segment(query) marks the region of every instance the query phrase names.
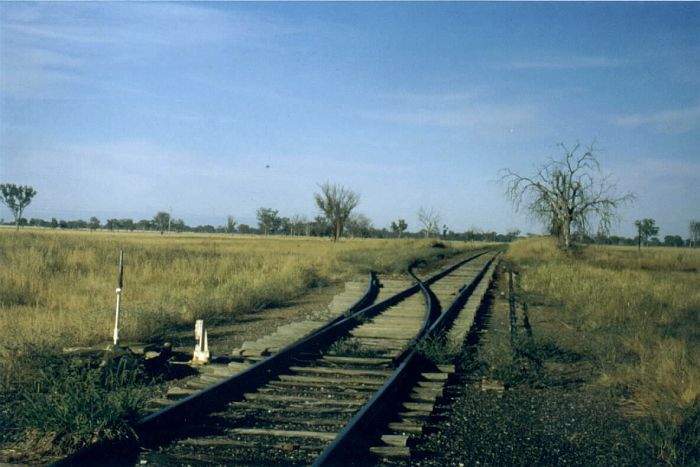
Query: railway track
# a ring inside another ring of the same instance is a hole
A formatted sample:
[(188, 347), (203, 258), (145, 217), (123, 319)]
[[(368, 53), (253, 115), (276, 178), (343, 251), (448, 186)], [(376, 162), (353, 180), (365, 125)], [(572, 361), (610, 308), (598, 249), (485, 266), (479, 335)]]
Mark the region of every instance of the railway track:
[[(407, 456), (407, 438), (429, 415), (434, 401), (451, 370), (431, 363), (417, 350), (421, 339), (442, 337), (487, 270), (497, 252), (483, 251), (421, 282), (416, 277), (416, 284), (389, 296), (381, 294), (374, 304), (332, 321), (298, 341), (238, 373), (140, 420), (135, 427), (140, 445), (122, 446), (119, 456), (109, 455), (112, 465), (344, 465), (377, 461), (378, 457)], [(85, 457), (66, 460), (62, 465), (80, 464)]]

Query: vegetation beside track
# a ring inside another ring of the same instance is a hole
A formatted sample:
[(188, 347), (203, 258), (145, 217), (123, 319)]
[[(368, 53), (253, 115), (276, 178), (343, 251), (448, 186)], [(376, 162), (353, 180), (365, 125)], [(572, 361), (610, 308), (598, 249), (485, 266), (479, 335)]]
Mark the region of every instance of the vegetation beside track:
[(479, 340), (471, 378), (495, 379), (505, 386), (505, 391), (469, 389), (456, 401), (448, 427), (429, 442), (425, 452), (442, 456), (434, 463), (424, 459), (426, 466), (448, 463), (534, 464), (551, 463), (638, 465), (695, 465), (700, 463), (700, 333), (700, 249), (644, 249), (592, 246), (564, 253), (550, 239), (538, 238), (511, 243), (506, 259), (516, 273), (516, 300), (521, 310), (525, 303), (532, 336), (523, 327), (522, 313), (518, 317), (518, 335), (511, 348), (507, 299), (508, 291), (503, 276), (491, 309), (486, 333)]
[(113, 323), (116, 277), (119, 248), (125, 251), (125, 272), (122, 308), (124, 318), (121, 336), (124, 341), (156, 342), (165, 340), (172, 331), (191, 326), (195, 319), (204, 319), (211, 324), (250, 315), (267, 307), (280, 305), (314, 288), (343, 281), (370, 270), (396, 275), (418, 260), (430, 266), (483, 245), (413, 240), (345, 240), (334, 244), (326, 239), (224, 236), (220, 235), (178, 235), (51, 232), (39, 231), (0, 232), (0, 328), (0, 424), (5, 428), (0, 435), (0, 461), (29, 451), (55, 453), (67, 452), (97, 438), (127, 436), (128, 422), (137, 412), (153, 376), (130, 364), (108, 370), (89, 361), (74, 363), (61, 354), (60, 347), (108, 343)]
[(541, 307), (555, 307), (560, 310), (561, 327), (571, 331), (552, 336), (558, 346), (593, 358), (597, 373), (597, 384), (610, 389), (618, 396), (622, 413), (634, 420), (638, 437), (660, 462), (678, 465), (700, 462), (700, 365), (700, 264), (700, 249), (645, 249), (640, 252), (633, 248), (589, 247), (568, 255), (561, 252), (550, 241), (540, 239), (513, 243), (508, 256), (521, 268), (520, 281), (524, 301), (531, 304), (530, 309), (534, 317)]

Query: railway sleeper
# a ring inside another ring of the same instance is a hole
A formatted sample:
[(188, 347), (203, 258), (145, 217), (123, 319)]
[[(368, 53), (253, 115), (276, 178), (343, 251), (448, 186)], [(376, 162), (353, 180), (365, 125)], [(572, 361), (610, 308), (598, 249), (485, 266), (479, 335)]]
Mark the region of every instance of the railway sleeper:
[(305, 374), (309, 373), (318, 374), (329, 374), (335, 376), (345, 376), (354, 377), (358, 376), (367, 377), (376, 377), (379, 379), (384, 379), (391, 375), (391, 370), (378, 369), (344, 368), (333, 367), (305, 366), (293, 366), (288, 369), (298, 374), (301, 373)]
[(361, 407), (364, 403), (366, 398), (341, 399), (333, 398), (331, 394), (313, 397), (313, 394), (297, 395), (279, 394), (270, 394), (257, 392), (255, 393), (249, 393), (245, 394), (245, 399), (249, 401), (264, 401), (272, 403), (279, 402), (293, 404), (301, 404), (302, 407), (309, 407), (331, 405), (354, 407)]
[[(318, 388), (318, 387), (287, 388), (273, 387), (264, 387), (253, 394), (260, 394), (260, 397), (277, 397), (286, 395), (296, 397), (305, 398), (308, 400), (357, 400), (359, 399), (366, 400), (371, 392), (367, 391), (348, 391), (343, 388), (327, 387)], [(254, 398), (248, 398), (248, 400), (254, 400)]]
[(374, 393), (381, 385), (357, 385), (341, 387), (337, 385), (320, 386), (316, 383), (308, 382), (301, 382), (277, 381), (276, 382), (268, 383), (266, 387), (284, 391), (300, 389), (299, 390), (309, 389), (313, 390), (321, 388), (321, 390), (333, 388), (339, 391), (350, 393)]
[(311, 383), (317, 383), (320, 385), (347, 385), (351, 387), (356, 386), (372, 386), (381, 387), (385, 381), (376, 378), (360, 377), (347, 378), (331, 377), (310, 376), (304, 375), (279, 375), (278, 377), (280, 381)]
[(284, 430), (260, 428), (236, 428), (226, 431), (231, 436), (255, 436), (275, 438), (293, 438), (306, 440), (310, 439), (329, 442), (336, 438), (337, 433), (303, 430)]
[[(229, 403), (230, 409), (235, 410), (257, 410), (272, 413), (279, 414), (281, 413), (298, 414), (300, 410), (308, 409), (308, 407), (299, 407), (291, 405), (284, 405), (276, 407), (264, 404), (254, 403), (247, 401), (237, 401)], [(353, 414), (357, 412), (357, 407), (341, 406), (314, 406), (313, 411), (314, 415), (325, 414)]]
[(322, 361), (334, 364), (348, 364), (355, 365), (378, 366), (389, 366), (392, 364), (392, 360), (388, 358), (370, 357), (348, 357), (340, 356), (326, 355), (322, 357)]

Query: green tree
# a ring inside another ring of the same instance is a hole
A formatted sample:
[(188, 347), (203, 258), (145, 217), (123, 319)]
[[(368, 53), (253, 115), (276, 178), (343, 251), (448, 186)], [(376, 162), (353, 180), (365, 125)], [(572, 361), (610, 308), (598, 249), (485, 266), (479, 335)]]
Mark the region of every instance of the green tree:
[(372, 228), (372, 224), (370, 219), (363, 214), (359, 213), (350, 215), (347, 221), (346, 226), (347, 230), (351, 236), (356, 237), (366, 238), (370, 236)]
[(265, 235), (273, 234), (280, 228), (282, 221), (278, 214), (278, 210), (276, 210), (269, 208), (258, 208), (256, 215), (258, 222), (259, 228), (263, 233)]
[(93, 216), (89, 219), (88, 225), (90, 229), (91, 230), (95, 230), (99, 229), (101, 225), (100, 221), (97, 217)]
[(634, 194), (615, 195), (615, 187), (601, 171), (592, 145), (581, 155), (579, 143), (571, 149), (560, 143), (564, 156), (558, 160), (553, 159), (538, 167), (536, 175), (530, 176), (523, 176), (508, 169), (503, 169), (501, 180), (507, 185), (506, 192), (516, 211), (524, 204), (529, 214), (543, 222), (547, 227), (551, 235), (557, 236), (565, 249), (570, 249), (572, 242), (572, 230), (584, 234), (588, 233), (593, 223), (597, 221), (599, 232), (607, 232), (612, 222), (616, 217), (616, 211), (619, 206), (634, 199)]
[(234, 216), (228, 214), (227, 219), (227, 230), (226, 228), (227, 233), (233, 234), (235, 232), (235, 228), (237, 223), (237, 221)]
[(641, 249), (641, 244), (647, 245), (649, 241), (650, 237), (658, 234), (659, 228), (655, 223), (654, 219), (647, 218), (635, 221), (634, 225), (638, 228), (638, 248)]
[(120, 224), (118, 219), (107, 219), (105, 226), (105, 227), (111, 231), (116, 230), (114, 229), (118, 230)]
[(248, 225), (246, 224), (240, 224), (238, 228), (239, 233), (244, 234), (249, 234), (254, 233), (253, 229)]
[(8, 207), (14, 216), (16, 228), (18, 230), (24, 209), (30, 204), (33, 198), (38, 193), (32, 187), (23, 185), (19, 186), (14, 184), (0, 184), (0, 201)]
[(187, 227), (183, 219), (179, 218), (171, 221), (171, 229), (177, 232), (181, 232), (186, 231)]
[(664, 238), (663, 244), (666, 246), (675, 247), (681, 247), (685, 244), (681, 236), (677, 235), (666, 235)]
[(129, 218), (123, 218), (118, 220), (120, 228), (130, 231), (133, 231), (135, 228), (135, 224), (133, 220)]
[(391, 225), (390, 227), (392, 232), (399, 238), (401, 238), (402, 234), (407, 228), (408, 227), (406, 221), (403, 219), (398, 219), (396, 222), (392, 221)]
[(170, 230), (169, 229), (171, 218), (170, 212), (160, 211), (155, 214), (153, 218), (153, 223), (160, 232), (161, 236), (166, 230)]
[(314, 198), (319, 209), (323, 212), (331, 227), (333, 241), (337, 241), (342, 236), (345, 225), (352, 211), (359, 203), (360, 198), (359, 194), (340, 185), (327, 183), (320, 185), (321, 193), (314, 193)]

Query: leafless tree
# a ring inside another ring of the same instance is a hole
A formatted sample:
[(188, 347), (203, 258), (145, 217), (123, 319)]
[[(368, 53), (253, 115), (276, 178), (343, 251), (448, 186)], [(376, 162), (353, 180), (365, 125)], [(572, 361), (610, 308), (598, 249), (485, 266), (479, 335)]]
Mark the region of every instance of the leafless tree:
[(304, 228), (308, 221), (303, 215), (296, 214), (291, 217), (290, 222), (290, 235), (294, 236), (299, 235), (304, 235)]
[(581, 154), (579, 143), (570, 149), (561, 143), (559, 147), (564, 151), (564, 155), (560, 160), (551, 159), (537, 169), (537, 173), (530, 177), (520, 175), (508, 169), (503, 169), (501, 179), (507, 186), (507, 194), (517, 212), (524, 205), (528, 213), (545, 224), (551, 233), (559, 238), (564, 248), (570, 249), (573, 230), (583, 233), (588, 232), (592, 223), (597, 221), (600, 232), (608, 232), (611, 224), (616, 219), (616, 210), (621, 204), (632, 201), (635, 197), (631, 192), (620, 196), (615, 194), (615, 185), (602, 173), (592, 145)]
[(432, 208), (426, 209), (421, 207), (418, 212), (418, 218), (419, 222), (423, 225), (424, 229), (423, 230), (426, 237), (436, 236), (439, 232), (439, 226), (441, 222), (441, 217), (438, 211)]
[(697, 246), (700, 241), (700, 220), (695, 221), (691, 221), (689, 225), (690, 238), (690, 242), (693, 247)]
[(333, 241), (337, 241), (342, 235), (345, 224), (353, 209), (358, 205), (360, 197), (357, 193), (337, 184), (332, 185), (328, 182), (320, 185), (321, 193), (315, 193), (314, 197), (317, 205), (324, 214), (332, 228)]

